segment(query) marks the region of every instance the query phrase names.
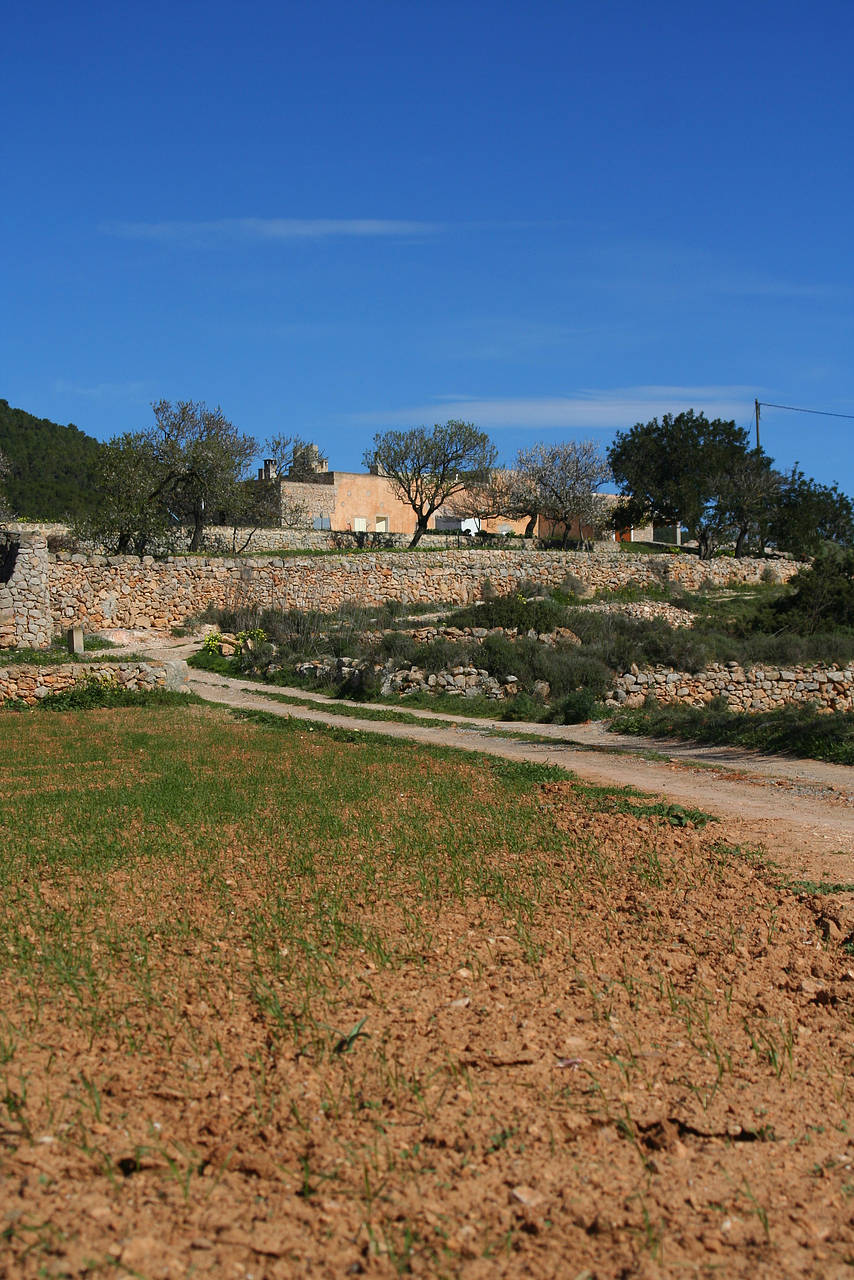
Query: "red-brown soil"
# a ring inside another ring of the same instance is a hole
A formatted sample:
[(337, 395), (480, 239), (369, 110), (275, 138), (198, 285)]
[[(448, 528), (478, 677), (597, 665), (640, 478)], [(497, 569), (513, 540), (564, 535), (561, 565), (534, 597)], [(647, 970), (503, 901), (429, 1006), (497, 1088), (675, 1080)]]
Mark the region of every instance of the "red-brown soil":
[[(598, 810), (571, 782), (550, 782), (518, 802), (540, 806), (544, 842), (523, 854), (495, 848), (492, 864), (501, 892), (457, 896), (444, 880), (430, 896), (403, 878), (396, 901), (363, 892), (350, 905), (374, 943), (289, 957), (260, 985), (252, 921), (262, 918), (273, 889), (269, 860), (231, 831), (206, 863), (145, 864), (103, 873), (103, 917), (79, 914), (83, 880), (45, 875), (25, 886), (67, 923), (68, 964), (83, 928), (106, 939), (96, 972), (61, 986), (24, 982), (13, 965), (1, 971), (0, 1272), (5, 1278), (88, 1275), (260, 1277), (395, 1275), (486, 1277), (818, 1276), (842, 1280), (854, 1270), (854, 1135), (852, 1127), (854, 965), (850, 895), (810, 896), (782, 889), (761, 862), (725, 847), (716, 826), (677, 828), (658, 818)], [(542, 887), (536, 911), (513, 910), (513, 885), (524, 876)], [(488, 787), (472, 763), (471, 791)], [(423, 944), (411, 950), (413, 915)], [(26, 934), (3, 944), (19, 953)]]

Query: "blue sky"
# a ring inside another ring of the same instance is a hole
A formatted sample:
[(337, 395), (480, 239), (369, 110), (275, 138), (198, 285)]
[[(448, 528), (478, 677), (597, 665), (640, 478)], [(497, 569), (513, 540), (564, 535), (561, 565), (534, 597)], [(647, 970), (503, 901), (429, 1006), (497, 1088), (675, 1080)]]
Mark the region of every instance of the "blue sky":
[[(338, 468), (356, 470), (375, 430), (463, 417), (491, 432), (505, 461), (534, 441), (593, 437), (606, 445), (617, 428), (690, 407), (750, 425), (754, 399), (854, 414), (854, 282), (852, 276), (854, 4), (844, 0), (680, 4), (665, 2), (349, 3), (52, 3), (35, 3), (6, 11), (0, 88), (7, 187), (3, 203), (0, 395), (33, 413), (76, 424), (102, 438), (149, 424), (151, 400), (189, 398), (218, 404), (237, 425), (261, 439), (278, 431), (312, 437)], [(853, 422), (768, 410), (762, 412), (763, 443), (776, 459), (854, 493)]]

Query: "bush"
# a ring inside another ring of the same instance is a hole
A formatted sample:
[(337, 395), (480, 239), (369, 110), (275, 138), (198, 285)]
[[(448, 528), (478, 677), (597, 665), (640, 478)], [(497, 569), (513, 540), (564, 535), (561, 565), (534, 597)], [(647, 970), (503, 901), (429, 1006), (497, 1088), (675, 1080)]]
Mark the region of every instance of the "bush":
[(52, 554), (63, 552), (72, 554), (80, 551), (80, 543), (72, 534), (68, 532), (62, 533), (52, 533), (48, 535), (46, 540), (48, 552)]
[(51, 711), (76, 711), (103, 708), (123, 708), (139, 706), (182, 706), (203, 701), (197, 695), (162, 689), (146, 690), (131, 690), (121, 686), (101, 681), (94, 677), (78, 683), (66, 691), (49, 695), (37, 704), (40, 709)]
[(611, 719), (611, 731), (660, 737), (676, 737), (710, 744), (730, 744), (767, 752), (802, 756), (850, 765), (854, 764), (854, 712), (821, 713), (813, 703), (792, 705), (768, 712), (731, 712), (723, 699), (717, 699), (706, 707), (660, 706), (651, 700), (645, 707), (619, 712)]
[(429, 673), (435, 673), (457, 666), (474, 666), (479, 667), (484, 665), (480, 659), (480, 645), (455, 642), (448, 639), (439, 638), (431, 643), (425, 643), (414, 646), (411, 659), (414, 665)]
[(813, 634), (819, 631), (854, 630), (854, 550), (828, 546), (816, 558), (811, 567), (798, 573), (790, 584), (790, 592), (772, 605), (765, 616), (768, 621)]
[(522, 631), (533, 629), (540, 633), (548, 633), (557, 627), (566, 625), (566, 608), (554, 600), (527, 600), (519, 594), (501, 596), (477, 606), (469, 606), (451, 614), (447, 621), (449, 625), (460, 627), (475, 627), (515, 629)]
[(541, 702), (537, 701), (529, 694), (523, 691), (519, 693), (505, 704), (501, 717), (502, 721), (514, 722), (525, 721), (534, 722), (541, 721), (543, 714), (543, 707)]
[(590, 590), (582, 580), (570, 572), (567, 572), (556, 590), (559, 594), (566, 597), (579, 597), (589, 594)]
[(592, 719), (597, 700), (591, 689), (586, 688), (574, 691), (563, 698), (553, 707), (550, 718), (553, 723), (572, 724), (583, 723)]
[(580, 652), (576, 646), (550, 648), (524, 636), (515, 641), (503, 635), (485, 637), (475, 664), (488, 671), (491, 676), (500, 679), (515, 674), (523, 691), (530, 692), (537, 681), (543, 680), (549, 682), (552, 698), (559, 698), (581, 689), (589, 689), (594, 696), (601, 696), (611, 683), (612, 673), (598, 658)]
[(696, 671), (714, 660), (726, 661), (739, 658), (740, 646), (734, 639), (721, 635), (712, 642), (704, 632), (689, 628), (673, 628), (661, 619), (637, 619), (614, 613), (594, 613), (575, 609), (569, 615), (568, 624), (581, 640), (585, 651), (614, 671), (627, 671), (634, 662), (640, 665), (669, 665), (681, 670)]
[(382, 658), (392, 658), (399, 662), (413, 662), (419, 647), (411, 636), (397, 631), (389, 631), (383, 635), (379, 648)]

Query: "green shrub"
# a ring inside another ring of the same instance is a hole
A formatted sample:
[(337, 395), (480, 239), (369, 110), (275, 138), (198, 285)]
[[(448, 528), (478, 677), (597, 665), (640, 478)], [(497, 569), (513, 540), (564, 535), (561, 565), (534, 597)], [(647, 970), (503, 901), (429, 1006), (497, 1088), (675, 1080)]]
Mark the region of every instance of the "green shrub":
[(411, 660), (413, 664), (429, 673), (436, 673), (457, 666), (483, 666), (480, 653), (480, 646), (474, 643), (457, 642), (441, 637), (432, 642), (414, 645)]
[(790, 591), (770, 607), (770, 619), (780, 625), (813, 634), (820, 631), (854, 630), (854, 549), (843, 549), (835, 546), (826, 548), (818, 555), (810, 568), (800, 571), (790, 583)]
[(536, 700), (529, 694), (523, 691), (511, 699), (505, 702), (501, 715), (502, 721), (515, 722), (523, 721), (534, 722), (541, 721), (543, 714), (543, 707), (542, 702)]
[(813, 703), (794, 704), (768, 712), (731, 712), (722, 698), (703, 708), (676, 705), (660, 706), (651, 700), (643, 707), (619, 712), (611, 719), (611, 731), (658, 737), (677, 737), (703, 743), (736, 745), (755, 750), (813, 758), (848, 765), (854, 764), (854, 712), (821, 713)]
[(516, 629), (523, 631), (533, 629), (539, 633), (549, 633), (557, 627), (566, 625), (566, 608), (553, 599), (528, 601), (520, 594), (499, 596), (478, 606), (470, 606), (451, 614), (447, 621), (449, 625), (460, 627), (474, 627)]
[(415, 660), (414, 656), (418, 650), (418, 646), (411, 636), (398, 631), (389, 631), (383, 635), (379, 648), (382, 658), (392, 658), (402, 663), (407, 661), (411, 662)]
[(121, 686), (103, 682), (94, 677), (76, 684), (66, 691), (48, 695), (37, 704), (40, 709), (51, 711), (77, 711), (101, 708), (117, 708), (141, 706), (180, 706), (203, 701), (197, 695), (162, 689), (146, 690), (131, 690)]
[(491, 676), (502, 679), (510, 675), (517, 676), (520, 688), (529, 693), (537, 681), (548, 681), (552, 698), (559, 698), (582, 688), (589, 689), (594, 696), (599, 696), (608, 688), (613, 674), (597, 657), (581, 652), (576, 645), (549, 647), (525, 636), (514, 639), (501, 635), (485, 637), (475, 664), (487, 670)]
[(568, 571), (556, 589), (559, 594), (566, 597), (579, 597), (587, 593), (589, 589), (583, 581), (575, 575)]
[(570, 724), (587, 723), (592, 717), (598, 700), (590, 688), (583, 688), (569, 693), (553, 706), (550, 720), (555, 723)]

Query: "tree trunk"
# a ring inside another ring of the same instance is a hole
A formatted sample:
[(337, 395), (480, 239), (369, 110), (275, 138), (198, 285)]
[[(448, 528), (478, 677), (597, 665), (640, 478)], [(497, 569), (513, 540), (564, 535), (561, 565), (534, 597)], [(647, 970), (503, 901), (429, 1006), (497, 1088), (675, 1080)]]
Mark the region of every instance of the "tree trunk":
[(412, 538), (409, 545), (409, 549), (416, 547), (424, 533), (427, 531), (427, 518), (423, 519), (419, 518)]
[(748, 531), (747, 526), (739, 529), (737, 536), (734, 551), (735, 558), (741, 558), (744, 554), (744, 546)]
[(194, 552), (200, 549), (202, 541), (204, 526), (203, 522), (200, 518), (196, 517), (194, 521), (193, 533), (189, 547), (189, 552)]
[(535, 532), (537, 520), (537, 514), (535, 513), (529, 517), (523, 536), (526, 538), (532, 538)]

